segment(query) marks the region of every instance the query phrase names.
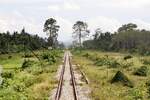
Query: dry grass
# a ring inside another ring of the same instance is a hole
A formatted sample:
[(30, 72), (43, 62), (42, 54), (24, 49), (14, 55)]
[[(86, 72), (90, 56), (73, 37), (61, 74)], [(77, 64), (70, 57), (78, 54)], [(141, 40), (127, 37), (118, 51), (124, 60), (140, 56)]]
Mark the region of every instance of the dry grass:
[[(133, 66), (132, 66), (128, 68), (107, 68), (107, 66), (98, 66), (94, 65), (93, 61), (84, 57), (80, 56), (83, 54), (79, 55), (74, 55), (73, 59), (74, 61), (74, 63), (82, 65), (80, 67), (86, 74), (90, 81), (90, 86), (92, 90), (91, 97), (94, 100), (135, 100), (140, 97), (144, 98), (143, 99), (143, 100), (147, 100), (147, 88), (145, 84), (149, 77), (141, 77), (133, 75), (133, 71), (137, 68), (144, 64), (140, 61), (141, 56), (133, 56), (133, 58), (129, 60), (132, 62), (133, 62)], [(134, 84), (134, 88), (130, 88), (122, 85), (118, 83), (114, 84), (111, 84), (110, 81), (115, 74), (118, 70), (122, 70), (127, 76)], [(110, 57), (111, 57), (118, 60), (122, 60), (125, 55), (127, 55), (128, 54), (114, 53), (107, 52), (109, 53), (102, 52), (92, 51), (85, 51), (94, 56), (101, 57), (107, 55)]]

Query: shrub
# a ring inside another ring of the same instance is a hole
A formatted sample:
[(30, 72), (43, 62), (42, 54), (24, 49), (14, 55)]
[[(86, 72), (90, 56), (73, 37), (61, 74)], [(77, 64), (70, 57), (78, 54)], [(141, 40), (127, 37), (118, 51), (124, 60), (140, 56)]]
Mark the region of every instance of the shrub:
[(94, 64), (98, 66), (104, 66), (105, 65), (111, 68), (116, 68), (120, 66), (120, 63), (115, 60), (111, 60), (111, 58), (101, 57), (103, 58), (98, 58)]
[(22, 65), (21, 68), (24, 69), (28, 67), (32, 66), (33, 62), (34, 61), (26, 60), (25, 60)]
[(17, 92), (23, 92), (25, 89), (25, 84), (23, 83), (17, 83), (13, 85), (13, 89)]
[(104, 57), (100, 58), (98, 58), (94, 64), (98, 66), (108, 65), (108, 60)]
[(2, 88), (8, 88), (6, 87), (10, 86), (11, 82), (11, 79), (9, 79), (3, 78), (2, 82), (0, 86)]
[(23, 93), (19, 93), (13, 90), (13, 88), (9, 89), (11, 88), (7, 88), (7, 89), (0, 90), (0, 99), (3, 100), (28, 100), (27, 97), (23, 91)]
[(8, 59), (11, 59), (13, 57), (10, 55), (9, 54)]
[(42, 59), (46, 60), (51, 64), (55, 63), (56, 61), (56, 53), (52, 54), (54, 53), (46, 53), (42, 54)]
[(146, 66), (142, 66), (134, 72), (134, 75), (143, 76), (147, 76), (148, 70), (148, 68)]
[(128, 55), (124, 57), (124, 60), (127, 60), (133, 58), (131, 55)]
[(2, 72), (1, 76), (4, 78), (13, 78), (14, 74), (12, 71), (5, 71), (3, 72)]
[(123, 62), (120, 62), (120, 66), (123, 68), (127, 68), (133, 65), (135, 63), (131, 62), (125, 62), (127, 61)]
[(111, 82), (112, 83), (120, 82), (121, 83), (124, 85), (132, 88), (133, 87), (133, 83), (128, 79), (128, 77), (124, 75), (125, 74), (120, 71), (118, 71), (112, 79)]
[(35, 67), (31, 69), (30, 68), (30, 72), (34, 75), (38, 75), (43, 73), (43, 68), (39, 67)]
[(146, 83), (147, 88), (148, 98), (150, 98), (150, 81), (149, 79)]
[(52, 55), (51, 54), (48, 58), (49, 63), (52, 64), (56, 62), (56, 56)]
[(142, 63), (146, 65), (150, 65), (150, 59), (142, 59)]
[(45, 60), (49, 58), (49, 54), (47, 53), (43, 53), (42, 55), (42, 59), (44, 59)]
[(109, 61), (108, 65), (110, 66), (108, 67), (115, 68), (116, 68), (120, 66), (120, 62), (119, 64), (116, 60), (111, 60), (113, 61)]
[(86, 54), (82, 54), (84, 55), (82, 56), (87, 58), (91, 55), (89, 53), (85, 53)]
[(29, 53), (27, 53), (23, 56), (26, 58), (28, 58), (33, 57), (33, 54)]
[[(31, 77), (25, 77), (27, 78), (23, 80), (25, 81), (23, 81), (25, 85), (25, 87), (29, 87), (34, 84), (36, 83), (40, 83), (41, 81), (42, 80), (38, 77), (34, 76), (29, 76)], [(40, 79), (40, 80), (39, 81), (39, 79)]]
[(127, 91), (129, 98), (128, 100), (144, 100), (143, 97), (143, 91), (142, 93), (141, 89), (137, 88), (132, 88), (134, 89), (130, 89)]

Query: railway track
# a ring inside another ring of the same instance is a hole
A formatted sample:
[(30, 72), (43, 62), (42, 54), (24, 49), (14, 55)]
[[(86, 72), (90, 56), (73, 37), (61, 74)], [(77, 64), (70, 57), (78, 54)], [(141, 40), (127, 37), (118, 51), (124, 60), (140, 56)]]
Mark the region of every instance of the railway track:
[[(63, 99), (62, 94), (66, 94), (61, 92), (65, 92), (63, 91), (64, 83), (65, 80), (64, 79), (65, 69), (67, 72), (67, 67), (69, 71), (71, 84), (70, 85), (69, 83), (70, 87), (68, 87), (72, 89), (72, 95), (71, 100), (77, 100), (78, 100), (78, 96), (77, 92), (75, 79), (74, 72), (72, 66), (70, 52), (67, 51), (65, 54), (64, 59), (64, 61), (61, 72), (58, 85), (55, 97), (55, 100), (64, 100), (64, 97)], [(69, 98), (69, 94), (68, 96), (68, 99), (66, 100), (70, 100)]]

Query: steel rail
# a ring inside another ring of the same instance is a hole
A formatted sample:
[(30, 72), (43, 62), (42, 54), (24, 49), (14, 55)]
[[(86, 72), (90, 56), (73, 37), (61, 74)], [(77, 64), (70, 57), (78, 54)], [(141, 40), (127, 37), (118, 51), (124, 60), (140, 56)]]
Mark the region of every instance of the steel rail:
[(75, 78), (73, 68), (72, 69), (71, 57), (69, 55), (69, 62), (71, 75), (71, 79), (72, 83), (74, 96), (74, 100), (78, 100), (77, 92)]
[(61, 73), (59, 80), (57, 91), (55, 96), (55, 100), (59, 100), (61, 95), (62, 87), (63, 83), (63, 79), (65, 70), (66, 56), (65, 55), (64, 60)]

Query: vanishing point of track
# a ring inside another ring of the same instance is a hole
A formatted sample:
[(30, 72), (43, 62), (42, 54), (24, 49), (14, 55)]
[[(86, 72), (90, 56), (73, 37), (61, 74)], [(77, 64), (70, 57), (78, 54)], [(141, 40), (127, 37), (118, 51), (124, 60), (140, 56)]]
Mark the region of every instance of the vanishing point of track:
[[(69, 64), (71, 77), (71, 81), (72, 89), (74, 90), (72, 90), (74, 98), (74, 100), (78, 100), (77, 92), (76, 88), (76, 84), (75, 79), (74, 72), (72, 67), (71, 58), (69, 54), (69, 52), (65, 55), (64, 60), (64, 61), (61, 72), (58, 85), (55, 97), (55, 100), (60, 100), (62, 92), (64, 79), (65, 68), (67, 60), (68, 60)], [(68, 55), (68, 59), (67, 58)]]

